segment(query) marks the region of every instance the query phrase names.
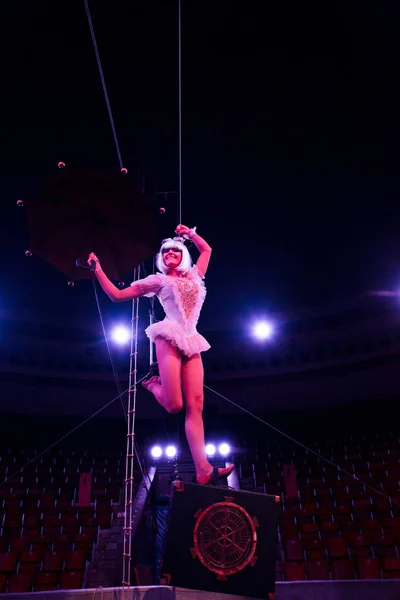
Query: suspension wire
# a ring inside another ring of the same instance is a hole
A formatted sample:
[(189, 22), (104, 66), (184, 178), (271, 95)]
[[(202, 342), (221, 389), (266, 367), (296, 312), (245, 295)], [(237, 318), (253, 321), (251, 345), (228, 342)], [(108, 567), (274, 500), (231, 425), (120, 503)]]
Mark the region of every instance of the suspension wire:
[(325, 462), (329, 464), (342, 473), (348, 476), (372, 491), (399, 506), (400, 506), (400, 502), (396, 500), (357, 477), (356, 475), (349, 472), (321, 454), (313, 450), (304, 444), (269, 423), (242, 406), (236, 403), (222, 394), (204, 384), (204, 388), (208, 390), (255, 419), (276, 432), (277, 433), (282, 436), (293, 442), (304, 449), (308, 452), (316, 456)]
[(94, 28), (88, 3), (88, 0), (84, 0), (84, 3), (90, 31), (95, 54), (99, 71), (101, 81), (111, 127), (119, 163), (121, 170), (123, 167), (122, 159), (117, 136), (113, 117), (106, 84), (101, 62), (96, 39)]
[(181, 0), (178, 0), (178, 147), (178, 151), (179, 155), (178, 160), (179, 164), (178, 169), (178, 223), (182, 223), (182, 81), (181, 48)]

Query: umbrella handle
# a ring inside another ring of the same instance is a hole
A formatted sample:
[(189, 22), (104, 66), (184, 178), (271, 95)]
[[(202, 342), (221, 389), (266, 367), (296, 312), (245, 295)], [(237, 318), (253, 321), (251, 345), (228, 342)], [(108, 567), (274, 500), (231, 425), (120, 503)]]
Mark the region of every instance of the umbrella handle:
[(87, 265), (82, 264), (78, 258), (76, 261), (76, 266), (85, 270), (91, 271), (95, 270), (95, 268), (96, 264), (94, 260), (91, 260), (89, 266)]

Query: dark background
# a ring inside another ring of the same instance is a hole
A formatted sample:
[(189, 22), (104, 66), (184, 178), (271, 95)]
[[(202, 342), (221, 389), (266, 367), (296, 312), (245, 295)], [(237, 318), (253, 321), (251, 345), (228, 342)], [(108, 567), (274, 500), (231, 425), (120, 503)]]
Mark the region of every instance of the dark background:
[[(369, 288), (395, 288), (399, 281), (398, 237), (399, 39), (400, 15), (394, 2), (347, 1), (298, 3), (290, 0), (278, 3), (204, 2), (182, 1), (182, 174), (182, 222), (197, 228), (215, 249), (207, 280), (209, 294), (200, 323), (221, 322), (355, 297)], [(0, 258), (1, 305), (50, 311), (60, 318), (66, 313), (85, 315), (94, 308), (92, 288), (88, 281), (67, 289), (64, 276), (34, 257), (26, 259), (23, 252), (29, 245), (25, 214), (16, 207), (16, 199), (30, 196), (56, 174), (59, 159), (73, 166), (118, 169), (118, 162), (83, 1), (65, 3), (16, 1), (3, 3), (0, 16), (1, 126), (0, 187), (2, 252)], [(144, 180), (146, 191), (168, 210), (159, 220), (160, 236), (171, 235), (178, 219), (176, 195), (161, 201), (160, 192), (178, 190), (178, 15), (176, 2), (148, 0), (89, 3), (124, 165), (135, 180)]]

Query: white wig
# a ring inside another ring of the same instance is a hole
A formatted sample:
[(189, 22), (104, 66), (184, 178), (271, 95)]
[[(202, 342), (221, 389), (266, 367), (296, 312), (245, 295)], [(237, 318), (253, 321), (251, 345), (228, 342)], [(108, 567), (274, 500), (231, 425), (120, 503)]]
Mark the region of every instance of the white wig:
[(163, 240), (161, 247), (156, 257), (156, 265), (158, 270), (167, 275), (169, 269), (164, 261), (164, 252), (172, 248), (178, 248), (182, 253), (182, 258), (180, 263), (178, 267), (176, 267), (176, 271), (184, 274), (191, 268), (192, 264), (192, 260), (189, 252), (187, 248), (184, 244), (184, 239), (180, 237), (170, 238)]

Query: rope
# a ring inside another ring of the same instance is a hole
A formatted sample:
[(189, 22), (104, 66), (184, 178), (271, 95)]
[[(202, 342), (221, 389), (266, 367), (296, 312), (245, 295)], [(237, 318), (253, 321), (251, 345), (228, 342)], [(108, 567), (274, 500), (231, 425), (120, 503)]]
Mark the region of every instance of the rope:
[(284, 432), (275, 427), (247, 409), (231, 400), (222, 394), (204, 384), (204, 388), (208, 390), (242, 411), (276, 432), (319, 458), (329, 464), (342, 473), (350, 477), (367, 488), (386, 499), (388, 499), (393, 503), (400, 506), (400, 502), (396, 500), (358, 478), (355, 474), (350, 473), (329, 459), (318, 453)]
[(84, 0), (85, 7), (90, 31), (93, 45), (98, 67), (104, 95), (106, 103), (113, 136), (118, 158), (119, 164), (121, 169), (123, 168), (123, 164), (118, 141), (113, 117), (110, 103), (106, 85), (105, 79), (102, 67), (95, 34), (92, 20), (88, 3), (88, 0)]
[(178, 0), (178, 133), (179, 155), (178, 160), (179, 164), (178, 171), (178, 223), (182, 223), (182, 86), (181, 63), (181, 0)]

